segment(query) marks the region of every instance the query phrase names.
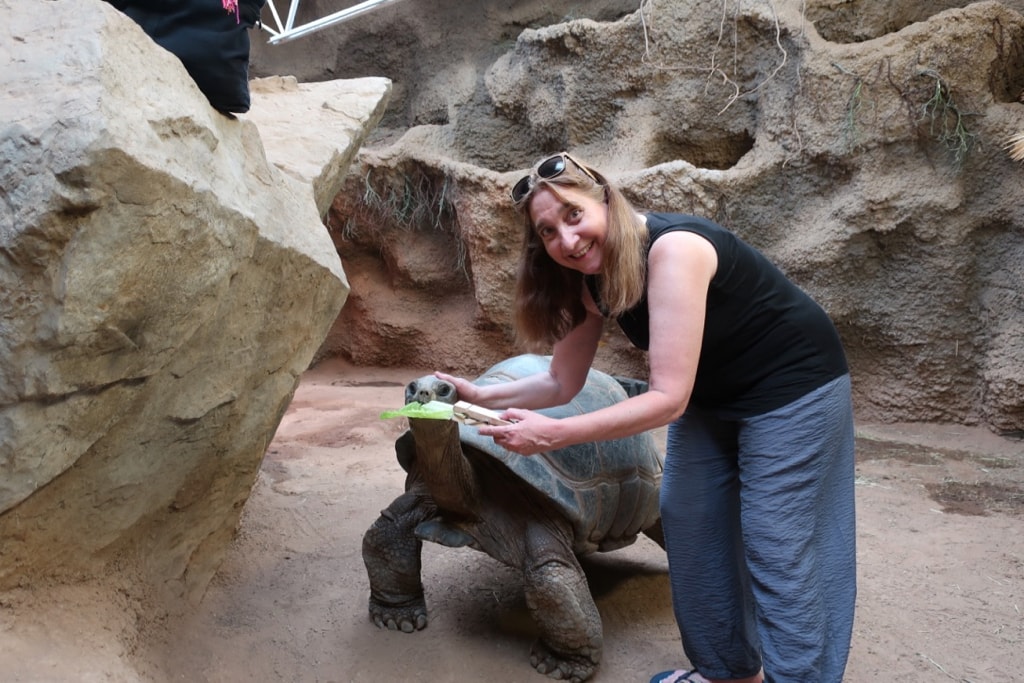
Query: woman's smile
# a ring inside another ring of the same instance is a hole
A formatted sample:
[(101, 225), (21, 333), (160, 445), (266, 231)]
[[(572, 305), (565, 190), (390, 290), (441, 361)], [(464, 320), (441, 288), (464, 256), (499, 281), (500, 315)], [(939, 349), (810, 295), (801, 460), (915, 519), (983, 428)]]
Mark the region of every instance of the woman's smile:
[(570, 254), (569, 257), (578, 260), (584, 258), (594, 245), (594, 241), (590, 241), (581, 248)]

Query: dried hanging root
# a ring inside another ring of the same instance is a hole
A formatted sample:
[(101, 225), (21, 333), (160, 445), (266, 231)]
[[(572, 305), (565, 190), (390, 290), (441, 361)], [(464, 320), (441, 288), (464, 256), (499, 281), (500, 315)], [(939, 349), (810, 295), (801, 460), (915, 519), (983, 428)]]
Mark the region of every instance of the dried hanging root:
[(1012, 160), (1019, 161), (1024, 161), (1024, 133), (1020, 133), (1009, 138), (1005, 147)]

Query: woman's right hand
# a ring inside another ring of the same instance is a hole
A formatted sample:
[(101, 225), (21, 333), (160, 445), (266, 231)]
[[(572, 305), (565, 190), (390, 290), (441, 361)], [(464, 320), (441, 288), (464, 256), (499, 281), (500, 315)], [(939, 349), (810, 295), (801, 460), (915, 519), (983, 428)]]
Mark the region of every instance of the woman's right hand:
[(455, 386), (458, 398), (458, 400), (486, 407), (489, 407), (481, 403), (482, 399), (480, 395), (480, 387), (463, 378), (457, 377), (441, 372), (435, 372), (434, 375), (438, 378), (448, 382)]

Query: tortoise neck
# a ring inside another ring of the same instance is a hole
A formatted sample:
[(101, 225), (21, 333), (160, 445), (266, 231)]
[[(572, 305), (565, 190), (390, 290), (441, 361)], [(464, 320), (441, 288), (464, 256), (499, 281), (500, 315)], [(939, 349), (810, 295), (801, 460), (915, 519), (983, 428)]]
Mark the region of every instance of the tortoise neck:
[(479, 486), (476, 473), (465, 456), (460, 439), (458, 425), (455, 421), (410, 418), (409, 423), (416, 443), (416, 463), (422, 477), (440, 510), (474, 517), (478, 508)]

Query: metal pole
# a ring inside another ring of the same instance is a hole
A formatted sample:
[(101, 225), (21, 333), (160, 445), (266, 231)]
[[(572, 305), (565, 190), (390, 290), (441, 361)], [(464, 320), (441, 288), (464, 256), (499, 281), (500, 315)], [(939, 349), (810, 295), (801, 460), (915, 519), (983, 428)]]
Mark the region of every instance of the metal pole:
[[(400, 0), (366, 0), (358, 4), (322, 18), (297, 27), (293, 27), (294, 17), (300, 0), (292, 0), (289, 13), (287, 24), (282, 31), (271, 37), (268, 43), (275, 44), (289, 41), (294, 39), (323, 29), (354, 17), (383, 5), (394, 3)], [(272, 12), (280, 25), (276, 10), (272, 4)]]

